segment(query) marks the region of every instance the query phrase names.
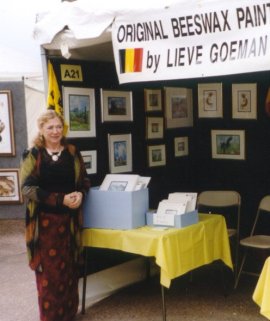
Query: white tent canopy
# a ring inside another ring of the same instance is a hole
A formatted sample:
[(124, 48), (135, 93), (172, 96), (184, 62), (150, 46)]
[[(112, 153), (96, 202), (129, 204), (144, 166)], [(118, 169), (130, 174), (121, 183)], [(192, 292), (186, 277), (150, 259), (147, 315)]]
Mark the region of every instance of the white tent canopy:
[[(54, 53), (61, 50), (62, 55), (67, 58), (108, 61), (113, 61), (113, 54), (111, 46), (111, 26), (116, 18), (130, 13), (131, 12), (139, 15), (147, 12), (151, 13), (155, 10), (166, 10), (167, 7), (176, 4), (186, 5), (187, 0), (147, 0), (147, 6), (145, 0), (138, 0), (134, 2), (119, 0), (112, 1), (102, 0), (95, 2), (90, 2), (87, 0), (79, 0), (70, 2), (66, 1), (62, 2), (56, 6), (49, 12), (39, 14), (37, 20), (34, 31), (34, 37), (39, 44), (50, 52)], [(187, 3), (193, 2), (197, 4), (202, 1), (195, 0), (191, 0)], [(206, 1), (211, 3), (212, 0)]]

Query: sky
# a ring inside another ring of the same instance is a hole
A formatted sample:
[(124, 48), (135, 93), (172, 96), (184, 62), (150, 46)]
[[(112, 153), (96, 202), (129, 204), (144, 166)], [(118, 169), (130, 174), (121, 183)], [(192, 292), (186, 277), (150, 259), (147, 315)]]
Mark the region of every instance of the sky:
[(60, 0), (6, 0), (1, 2), (0, 21), (0, 75), (6, 73), (33, 73), (42, 71), (40, 49), (39, 44), (34, 39), (32, 35), (35, 25), (36, 13), (45, 11), (58, 1), (61, 2)]

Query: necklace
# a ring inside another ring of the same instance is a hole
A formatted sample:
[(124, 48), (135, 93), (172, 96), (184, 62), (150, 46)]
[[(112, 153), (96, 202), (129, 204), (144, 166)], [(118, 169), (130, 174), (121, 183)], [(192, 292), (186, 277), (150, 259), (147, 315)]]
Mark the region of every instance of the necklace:
[(61, 150), (58, 152), (52, 152), (47, 149), (46, 149), (48, 153), (51, 157), (54, 162), (58, 161), (59, 158), (62, 152), (62, 150)]

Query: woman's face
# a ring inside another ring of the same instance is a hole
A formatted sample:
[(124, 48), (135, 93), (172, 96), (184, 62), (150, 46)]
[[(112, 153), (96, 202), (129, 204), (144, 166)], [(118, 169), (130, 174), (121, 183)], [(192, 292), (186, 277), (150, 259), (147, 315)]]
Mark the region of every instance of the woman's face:
[(59, 118), (55, 117), (55, 118), (49, 120), (48, 122), (44, 123), (43, 127), (41, 129), (41, 133), (43, 136), (44, 137), (46, 146), (51, 145), (59, 145), (61, 140), (63, 136), (63, 127), (62, 123)]

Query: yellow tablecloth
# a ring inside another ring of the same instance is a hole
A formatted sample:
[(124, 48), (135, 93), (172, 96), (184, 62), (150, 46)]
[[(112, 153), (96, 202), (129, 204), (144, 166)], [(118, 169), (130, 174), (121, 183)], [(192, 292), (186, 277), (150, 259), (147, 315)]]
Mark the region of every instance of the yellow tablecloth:
[(160, 268), (160, 281), (162, 285), (168, 288), (170, 287), (171, 280), (184, 274), (196, 268), (214, 261), (220, 259), (232, 269), (232, 263), (227, 229), (224, 217), (220, 215), (210, 214), (199, 214), (199, 223), (181, 229), (171, 228), (163, 230), (148, 226), (141, 227), (136, 229), (126, 230), (98, 229), (91, 228), (83, 230), (83, 246), (88, 247), (108, 248), (141, 255), (149, 257), (155, 257), (156, 263)]
[(261, 273), (254, 292), (253, 295), (253, 299), (260, 307), (260, 313), (268, 319), (270, 320), (270, 257), (268, 257), (265, 262)]

